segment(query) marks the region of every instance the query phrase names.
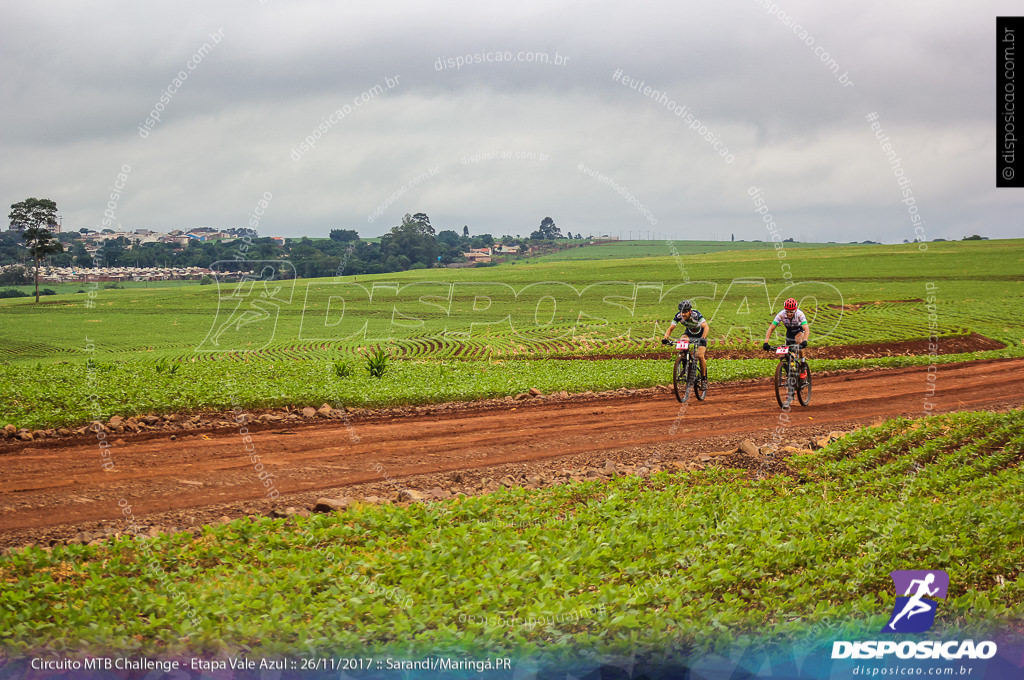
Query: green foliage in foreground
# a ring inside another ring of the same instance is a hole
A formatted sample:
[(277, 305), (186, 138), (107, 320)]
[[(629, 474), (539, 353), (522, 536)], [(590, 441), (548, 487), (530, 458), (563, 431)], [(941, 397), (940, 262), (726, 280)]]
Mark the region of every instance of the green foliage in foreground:
[(568, 485), (537, 491), (514, 490), (423, 507), (358, 507), (343, 514), (291, 520), (247, 519), (207, 529), (197, 541), (182, 535), (88, 547), (32, 548), (0, 559), (0, 623), (6, 652), (172, 654), (176, 652), (316, 655), (355, 650), (417, 654), (508, 652), (541, 655), (567, 649), (608, 653), (674, 649), (716, 654), (750, 640), (784, 642), (804, 651), (829, 638), (874, 635), (887, 620), (895, 596), (888, 575), (894, 569), (945, 569), (952, 580), (931, 635), (983, 636), (1024, 618), (1024, 531), (1018, 511), (1024, 504), (1024, 410), (1004, 414), (972, 413), (893, 421), (855, 433), (819, 452), (793, 461), (800, 476), (747, 481), (737, 471), (719, 470)]

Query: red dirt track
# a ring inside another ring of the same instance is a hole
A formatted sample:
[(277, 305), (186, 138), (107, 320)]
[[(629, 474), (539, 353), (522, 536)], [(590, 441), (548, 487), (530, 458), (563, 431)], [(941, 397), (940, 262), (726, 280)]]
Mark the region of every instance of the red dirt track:
[[(518, 401), (504, 406), (390, 416), (343, 422), (335, 420), (272, 426), (251, 433), (253, 450), (273, 475), (280, 498), (269, 502), (238, 431), (192, 432), (172, 442), (170, 435), (122, 436), (125, 444), (112, 447), (113, 470), (103, 471), (96, 438), (21, 443), (0, 449), (0, 545), (22, 542), (55, 527), (102, 521), (124, 521), (119, 501), (130, 503), (135, 518), (171, 511), (209, 515), (213, 508), (240, 501), (259, 502), (263, 510), (293, 504), (294, 499), (360, 483), (577, 455), (605, 456), (610, 451), (686, 444), (721, 436), (765, 442), (783, 422), (768, 379), (711, 385), (706, 402), (693, 402), (682, 409), (669, 391), (647, 390), (628, 396), (576, 397), (560, 402)], [(793, 406), (787, 428), (817, 427), (838, 429), (900, 415), (922, 416), (928, 401), (934, 413), (1024, 406), (1024, 359), (938, 365), (935, 369), (935, 396), (927, 398), (928, 367), (862, 371), (816, 376), (810, 407)]]

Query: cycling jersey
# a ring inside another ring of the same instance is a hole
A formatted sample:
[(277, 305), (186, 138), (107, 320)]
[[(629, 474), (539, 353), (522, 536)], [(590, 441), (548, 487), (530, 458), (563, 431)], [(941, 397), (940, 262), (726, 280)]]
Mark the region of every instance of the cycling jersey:
[(692, 309), (689, 320), (683, 319), (682, 312), (678, 312), (674, 317), (672, 321), (672, 326), (682, 324), (687, 334), (691, 337), (700, 337), (702, 334), (701, 322), (705, 320), (701, 313), (696, 309)]
[(786, 328), (788, 335), (792, 336), (802, 331), (804, 326), (808, 323), (806, 317), (802, 311), (796, 310), (792, 319), (788, 319), (785, 309), (777, 314), (772, 323), (775, 325), (783, 324)]

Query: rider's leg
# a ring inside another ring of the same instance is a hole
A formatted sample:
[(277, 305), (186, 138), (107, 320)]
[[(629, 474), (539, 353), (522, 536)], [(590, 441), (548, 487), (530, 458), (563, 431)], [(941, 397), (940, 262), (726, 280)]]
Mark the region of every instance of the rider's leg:
[(702, 345), (697, 350), (697, 355), (699, 362), (700, 369), (702, 378), (706, 379), (707, 374), (707, 370), (705, 354), (706, 347)]
[[(799, 360), (796, 365), (796, 368), (798, 372), (798, 376), (801, 381), (805, 379), (807, 375), (807, 363), (801, 350), (799, 356)], [(799, 344), (806, 335), (803, 331), (794, 337), (792, 344)]]

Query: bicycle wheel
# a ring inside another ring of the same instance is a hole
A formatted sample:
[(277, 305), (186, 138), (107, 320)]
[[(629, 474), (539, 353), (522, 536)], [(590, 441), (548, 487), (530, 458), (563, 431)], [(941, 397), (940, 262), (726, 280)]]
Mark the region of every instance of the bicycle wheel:
[[(698, 375), (695, 379), (694, 388), (694, 393), (699, 401), (705, 401), (707, 394), (707, 388), (702, 386), (701, 378)], [(696, 366), (699, 366), (699, 362), (695, 358), (693, 362), (695, 366), (694, 372), (696, 375), (697, 371)]]
[(791, 404), (793, 397), (793, 390), (790, 379), (789, 370), (790, 362), (788, 358), (779, 361), (775, 372), (774, 382), (776, 398), (780, 407), (785, 409)]
[(680, 403), (685, 403), (689, 395), (689, 385), (687, 381), (688, 365), (688, 355), (684, 354), (680, 354), (675, 363), (673, 371), (673, 383), (675, 395), (677, 399)]
[(811, 372), (807, 362), (801, 362), (802, 371), (805, 375), (803, 379), (798, 378), (797, 394), (800, 404), (805, 406), (809, 404), (811, 398), (812, 382)]

